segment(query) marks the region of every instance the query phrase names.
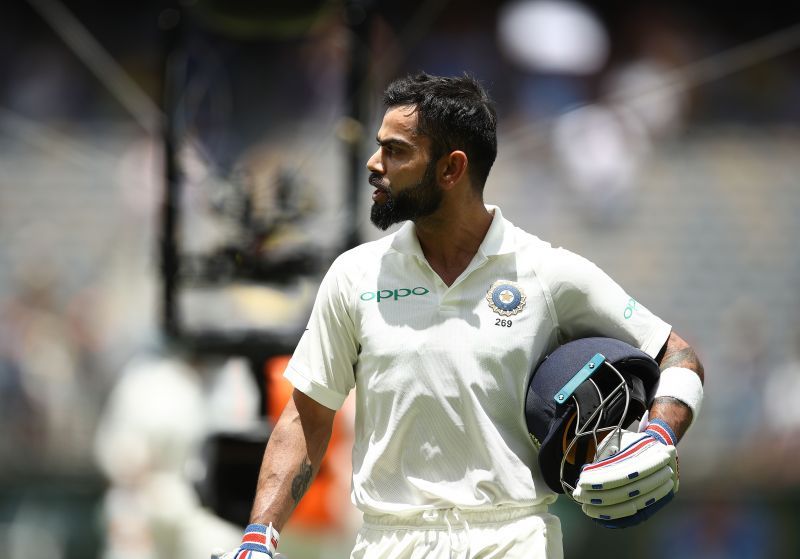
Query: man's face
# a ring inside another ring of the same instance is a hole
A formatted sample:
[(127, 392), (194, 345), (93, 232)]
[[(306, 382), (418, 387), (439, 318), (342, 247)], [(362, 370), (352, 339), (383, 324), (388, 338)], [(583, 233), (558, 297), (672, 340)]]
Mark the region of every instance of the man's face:
[(442, 192), (438, 185), (436, 177), (436, 161), (432, 161), (429, 156), (431, 143), (429, 138), (416, 134), (417, 116), (412, 107), (404, 106), (389, 109), (386, 113), (377, 136), (379, 147), (366, 164), (370, 172), (369, 181), (376, 189), (373, 195), (373, 205), (371, 211), (371, 222), (384, 231), (393, 224), (408, 220), (413, 220), (433, 214), (439, 207), (442, 200)]

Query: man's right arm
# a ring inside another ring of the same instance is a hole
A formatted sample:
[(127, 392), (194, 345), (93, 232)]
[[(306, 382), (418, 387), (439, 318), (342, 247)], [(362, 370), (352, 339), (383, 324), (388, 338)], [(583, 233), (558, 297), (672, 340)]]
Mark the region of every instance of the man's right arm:
[(250, 523), (272, 525), (277, 531), (281, 530), (317, 473), (331, 436), (335, 411), (320, 404), (295, 388), (270, 437), (262, 462)]

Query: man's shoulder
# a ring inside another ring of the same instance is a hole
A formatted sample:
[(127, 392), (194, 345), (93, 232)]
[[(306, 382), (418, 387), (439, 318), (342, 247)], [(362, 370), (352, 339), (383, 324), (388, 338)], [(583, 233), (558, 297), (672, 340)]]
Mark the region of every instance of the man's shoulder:
[(375, 258), (380, 256), (392, 250), (392, 242), (397, 234), (396, 232), (375, 240), (362, 243), (340, 254), (337, 260), (350, 262), (362, 260), (371, 261)]
[(559, 272), (573, 268), (577, 265), (590, 262), (584, 257), (568, 248), (556, 246), (516, 226), (515, 231), (515, 242), (517, 255), (521, 255), (529, 261), (536, 263), (536, 268), (541, 271), (548, 269)]
[(363, 243), (347, 250), (339, 255), (334, 261), (330, 269), (338, 274), (344, 274), (348, 275), (353, 274), (361, 275), (367, 269), (371, 267), (380, 266), (382, 256), (392, 251), (392, 241), (397, 233), (393, 233), (379, 239)]
[(513, 226), (514, 244), (517, 251), (522, 251), (539, 252), (545, 254), (547, 254), (555, 250), (559, 250), (558, 248), (554, 248), (550, 242), (546, 241), (535, 235), (519, 227)]

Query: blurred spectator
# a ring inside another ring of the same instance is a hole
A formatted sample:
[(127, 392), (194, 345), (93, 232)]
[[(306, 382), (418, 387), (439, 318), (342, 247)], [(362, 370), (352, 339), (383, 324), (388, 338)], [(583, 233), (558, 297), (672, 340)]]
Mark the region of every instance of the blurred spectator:
[[(217, 380), (218, 362), (199, 359), (177, 352), (172, 354), (141, 356), (126, 365), (106, 404), (96, 435), (95, 454), (101, 469), (111, 483), (103, 504), (103, 518), (108, 537), (102, 559), (158, 559), (169, 557), (188, 559), (208, 556), (216, 546), (232, 546), (239, 540), (241, 528), (221, 520), (204, 508), (188, 474), (191, 461), (197, 459), (201, 443), (209, 431), (209, 417), (224, 419), (227, 428), (249, 425), (255, 418), (257, 391), (251, 383), (238, 387)], [(209, 416), (208, 385), (214, 382), (224, 390)], [(246, 381), (247, 377), (232, 371), (234, 384)], [(222, 413), (212, 412), (221, 405)]]
[(792, 343), (789, 349), (789, 356), (785, 363), (772, 371), (764, 384), (764, 395), (763, 408), (765, 412), (762, 419), (765, 427), (777, 433), (794, 434), (800, 434), (800, 406), (792, 405), (781, 405), (781, 403), (787, 404), (800, 402), (800, 328), (797, 328), (790, 338)]
[(624, 107), (597, 103), (565, 113), (556, 120), (553, 131), (553, 145), (554, 157), (563, 182), (571, 190), (584, 214), (584, 222), (597, 226), (621, 223), (630, 215), (644, 157), (650, 152), (650, 138), (639, 120)]
[(518, 67), (519, 75), (516, 80), (517, 106), (520, 112), (530, 120), (552, 117), (571, 107), (591, 100), (591, 80), (606, 64), (609, 52), (609, 37), (603, 24), (592, 10), (582, 3), (564, 0), (518, 0), (504, 5), (499, 13), (497, 34), (503, 53)]
[(629, 53), (621, 59), (610, 59), (607, 67), (597, 63), (591, 70), (598, 75), (599, 89), (596, 102), (584, 107), (575, 108), (555, 119), (553, 138), (554, 155), (566, 185), (572, 188), (588, 222), (595, 225), (617, 224), (631, 214), (638, 196), (637, 188), (642, 181), (641, 172), (652, 152), (653, 145), (680, 130), (687, 110), (689, 84), (680, 71), (691, 60), (690, 35), (673, 17), (665, 17), (658, 8), (648, 10), (632, 10), (628, 17), (630, 42), (626, 44)]
[(34, 404), (25, 387), (23, 377), (24, 373), (16, 357), (12, 341), (16, 336), (12, 329), (12, 316), (17, 314), (18, 310), (13, 308), (10, 302), (0, 301), (0, 424), (2, 428), (0, 432), (0, 462), (8, 469), (14, 470), (37, 459), (34, 452), (43, 428)]
[(800, 328), (794, 332), (789, 358), (785, 362), (768, 373), (763, 386), (761, 406), (763, 413), (760, 418), (762, 429), (755, 433), (751, 440), (758, 450), (752, 469), (752, 473), (769, 471), (771, 483), (766, 485), (775, 485), (796, 488), (800, 487), (800, 471), (796, 466), (800, 456), (800, 379)]
[(636, 117), (653, 140), (661, 140), (680, 131), (688, 114), (693, 84), (688, 81), (691, 77), (685, 73), (687, 67), (699, 57), (694, 29), (683, 18), (680, 10), (654, 4), (646, 8), (640, 7), (627, 13), (619, 32), (627, 39), (620, 47), (618, 56), (614, 59), (605, 73), (601, 87), (601, 96), (622, 107)]
[(91, 431), (93, 403), (83, 399), (91, 393), (91, 380), (82, 369), (84, 348), (79, 325), (71, 322), (56, 298), (54, 277), (48, 271), (44, 262), (20, 273), (17, 296), (7, 301), (2, 313), (3, 340), (1, 353), (4, 366), (4, 384), (10, 391), (4, 398), (16, 394), (18, 398), (12, 405), (3, 408), (10, 422), (3, 424), (3, 430), (8, 430), (7, 440), (17, 442), (19, 446), (6, 463), (10, 467), (32, 462), (38, 463), (40, 471), (47, 471), (47, 464), (56, 461), (61, 469), (74, 469), (86, 466), (85, 451), (90, 447), (87, 433)]

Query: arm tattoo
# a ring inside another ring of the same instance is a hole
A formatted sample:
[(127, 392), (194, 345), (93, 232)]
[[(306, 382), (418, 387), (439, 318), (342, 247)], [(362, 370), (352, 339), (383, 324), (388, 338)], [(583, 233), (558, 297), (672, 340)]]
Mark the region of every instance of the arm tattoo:
[(695, 371), (703, 381), (704, 375), (704, 369), (696, 354), (692, 348), (688, 346), (680, 349), (675, 349), (667, 348), (659, 364), (659, 366), (662, 371), (669, 367), (683, 367)]
[(298, 503), (307, 490), (310, 484), (312, 476), (312, 467), (310, 461), (306, 458), (301, 465), (299, 470), (292, 482), (291, 494), (296, 504)]

